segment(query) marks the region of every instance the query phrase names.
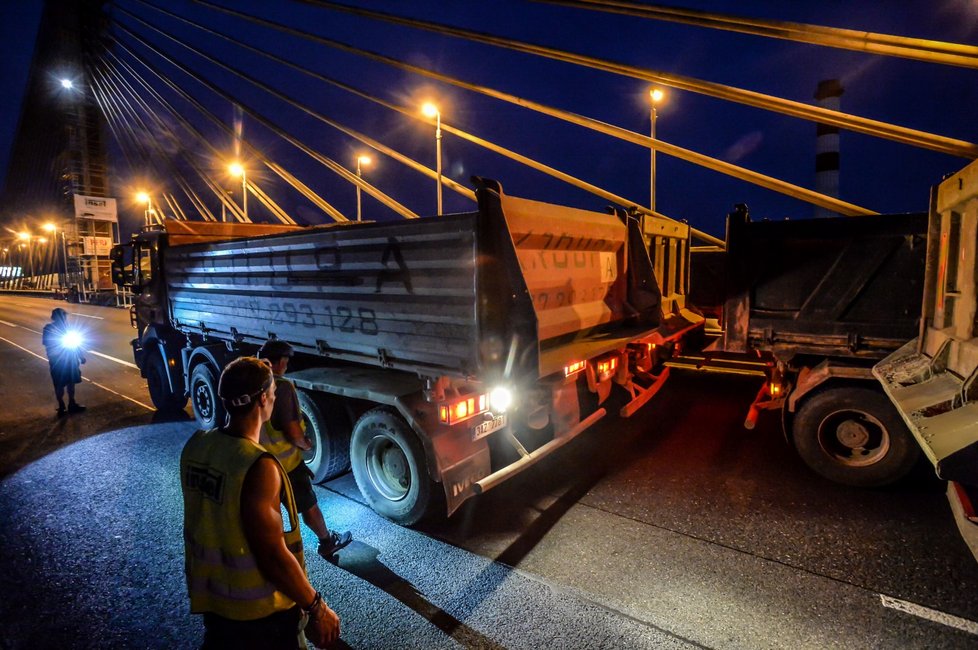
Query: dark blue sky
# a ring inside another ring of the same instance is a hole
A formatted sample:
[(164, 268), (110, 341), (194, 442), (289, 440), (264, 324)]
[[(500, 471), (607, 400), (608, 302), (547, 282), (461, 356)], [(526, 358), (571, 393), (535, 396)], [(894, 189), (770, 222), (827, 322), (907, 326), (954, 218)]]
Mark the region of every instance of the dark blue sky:
[[(838, 76), (846, 87), (842, 107), (848, 112), (970, 141), (978, 141), (978, 87), (974, 71), (515, 0), (486, 2), (373, 1), (355, 4), (547, 45), (652, 69), (676, 73), (810, 103), (818, 80)], [(648, 201), (648, 150), (451, 87), (443, 86), (350, 55), (257, 27), (182, 0), (170, 0), (168, 8), (389, 101), (412, 106), (425, 97), (438, 98), (446, 122), (641, 203)], [(648, 131), (647, 83), (296, 3), (234, 2), (236, 8), (530, 99), (595, 118), (644, 134)], [(807, 187), (814, 187), (815, 124), (690, 93), (666, 89), (668, 96), (659, 113), (658, 134), (663, 140)], [(285, 68), (160, 15), (132, 0), (120, 0), (119, 5), (325, 114), (434, 167), (433, 129)], [(978, 40), (978, 5), (969, 0), (830, 1), (686, 0), (681, 6), (763, 18), (797, 21), (973, 44)], [(968, 161), (846, 132), (842, 134), (842, 199), (882, 212), (926, 210), (929, 187)], [(660, 154), (658, 158), (658, 210), (722, 236), (724, 215), (734, 203), (748, 202), (755, 217), (808, 217), (813, 211), (805, 204)], [(116, 10), (112, 16), (311, 146), (348, 167), (363, 146), (156, 35)], [(606, 202), (445, 134), (445, 173), (466, 185), (471, 174), (498, 178), (510, 194), (600, 210)], [(245, 135), (350, 217), (354, 212), (354, 188), (246, 117)], [(377, 164), (365, 174), (370, 181), (421, 215), (434, 214), (434, 182), (376, 154)], [(12, 98), (31, 45), (27, 37), (34, 13), (5, 5), (4, 30), (19, 20), (18, 41), (6, 39), (3, 84)], [(252, 176), (297, 219), (319, 223), (325, 218), (272, 174)], [(116, 191), (128, 219), (138, 219), (140, 210), (127, 199), (135, 185), (161, 181), (150, 167), (133, 175), (113, 147)], [(132, 47), (230, 123), (232, 107), (138, 45)], [(231, 143), (170, 91), (160, 90), (220, 148), (230, 150)], [(202, 165), (217, 171), (221, 165), (186, 137), (167, 143), (168, 150), (188, 149)], [(5, 100), (0, 118), (0, 164), (7, 152), (15, 112)], [(392, 212), (366, 197), (366, 218), (394, 219)], [(473, 204), (445, 189), (446, 211), (468, 210)]]

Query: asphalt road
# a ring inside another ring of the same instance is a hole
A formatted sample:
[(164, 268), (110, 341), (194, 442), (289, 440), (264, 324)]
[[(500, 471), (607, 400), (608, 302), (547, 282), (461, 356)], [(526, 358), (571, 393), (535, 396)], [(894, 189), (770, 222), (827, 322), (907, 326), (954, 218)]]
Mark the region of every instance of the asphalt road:
[[(629, 421), (608, 418), (555, 455), (466, 506), (450, 520), (412, 531), (382, 520), (364, 506), (351, 477), (342, 477), (317, 489), (331, 526), (353, 530), (356, 540), (333, 566), (312, 555), (307, 560), (310, 577), (343, 619), (342, 648), (414, 648), (973, 648), (978, 647), (978, 566), (957, 534), (941, 485), (925, 465), (896, 487), (861, 491), (830, 484), (808, 471), (784, 444), (774, 414), (765, 414), (754, 432), (740, 428), (744, 411), (757, 389), (756, 379), (675, 373), (661, 394)], [(200, 642), (200, 625), (188, 612), (183, 582), (177, 461), (182, 444), (195, 428), (191, 421), (155, 422), (145, 386), (130, 362), (128, 314), (121, 310), (63, 304), (76, 322), (88, 324), (90, 351), (78, 395), (89, 412), (57, 420), (39, 333), (55, 302), (0, 294), (0, 536), (0, 648), (185, 648)]]

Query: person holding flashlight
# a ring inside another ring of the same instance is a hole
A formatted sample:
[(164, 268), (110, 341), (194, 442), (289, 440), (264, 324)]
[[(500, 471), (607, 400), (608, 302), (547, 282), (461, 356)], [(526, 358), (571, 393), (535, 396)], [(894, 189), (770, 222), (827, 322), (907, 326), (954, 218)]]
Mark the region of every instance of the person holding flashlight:
[[(68, 413), (81, 413), (87, 408), (77, 403), (75, 399), (75, 384), (81, 382), (80, 365), (86, 361), (81, 348), (82, 338), (78, 332), (70, 328), (67, 319), (67, 311), (56, 307), (51, 313), (51, 322), (43, 327), (42, 342), (45, 347), (51, 376), (58, 405), (57, 415), (62, 418)], [(69, 402), (66, 408), (64, 397), (66, 390)]]

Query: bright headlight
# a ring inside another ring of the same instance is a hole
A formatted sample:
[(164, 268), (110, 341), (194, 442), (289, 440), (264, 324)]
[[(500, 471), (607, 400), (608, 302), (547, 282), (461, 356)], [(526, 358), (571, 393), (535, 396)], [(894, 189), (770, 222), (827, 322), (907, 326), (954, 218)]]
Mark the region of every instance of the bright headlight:
[(83, 340), (81, 334), (76, 331), (68, 331), (62, 336), (61, 343), (64, 348), (69, 349), (78, 349), (82, 344)]
[(513, 401), (513, 396), (511, 390), (505, 387), (496, 387), (489, 393), (489, 400), (490, 408), (493, 413), (504, 413), (509, 409)]

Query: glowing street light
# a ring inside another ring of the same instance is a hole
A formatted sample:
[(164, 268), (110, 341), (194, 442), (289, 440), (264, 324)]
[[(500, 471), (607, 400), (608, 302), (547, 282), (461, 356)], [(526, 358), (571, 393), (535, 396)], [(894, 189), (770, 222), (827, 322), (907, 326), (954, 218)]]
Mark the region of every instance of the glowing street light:
[[(653, 145), (656, 138), (657, 105), (664, 97), (664, 92), (658, 88), (654, 88), (649, 91), (651, 106), (650, 118), (651, 128), (651, 138)], [(656, 149), (650, 148), (651, 153), (650, 162), (650, 209), (655, 212), (656, 206)]]
[(145, 225), (150, 225), (152, 210), (151, 195), (144, 191), (139, 191), (136, 196), (137, 201), (146, 204), (146, 209), (144, 213), (144, 217)]
[(442, 213), (442, 161), (441, 142), (442, 138), (441, 127), (441, 115), (439, 110), (433, 103), (427, 102), (422, 107), (422, 112), (425, 117), (436, 119), (436, 163), (437, 185), (437, 214), (439, 217)]
[(61, 87), (68, 90), (73, 89), (74, 85), (72, 79), (62, 78), (60, 81)]
[(231, 175), (236, 178), (240, 176), (242, 180), (242, 208), (245, 221), (248, 222), (247, 197), (247, 190), (246, 171), (243, 165), (238, 162), (234, 162), (229, 165), (228, 170)]
[[(362, 173), (361, 166), (369, 166), (372, 162), (371, 158), (366, 155), (359, 155), (356, 160), (357, 164), (356, 171), (358, 179), (362, 177)], [(361, 188), (359, 184), (357, 184), (356, 189), (357, 211), (357, 221), (361, 222)]]
[(61, 251), (63, 263), (62, 265), (63, 273), (63, 278), (61, 284), (63, 288), (67, 283), (67, 263), (66, 240), (65, 232), (63, 228), (59, 230), (54, 222), (46, 222), (42, 227), (45, 231), (55, 235), (60, 231), (62, 244)]

